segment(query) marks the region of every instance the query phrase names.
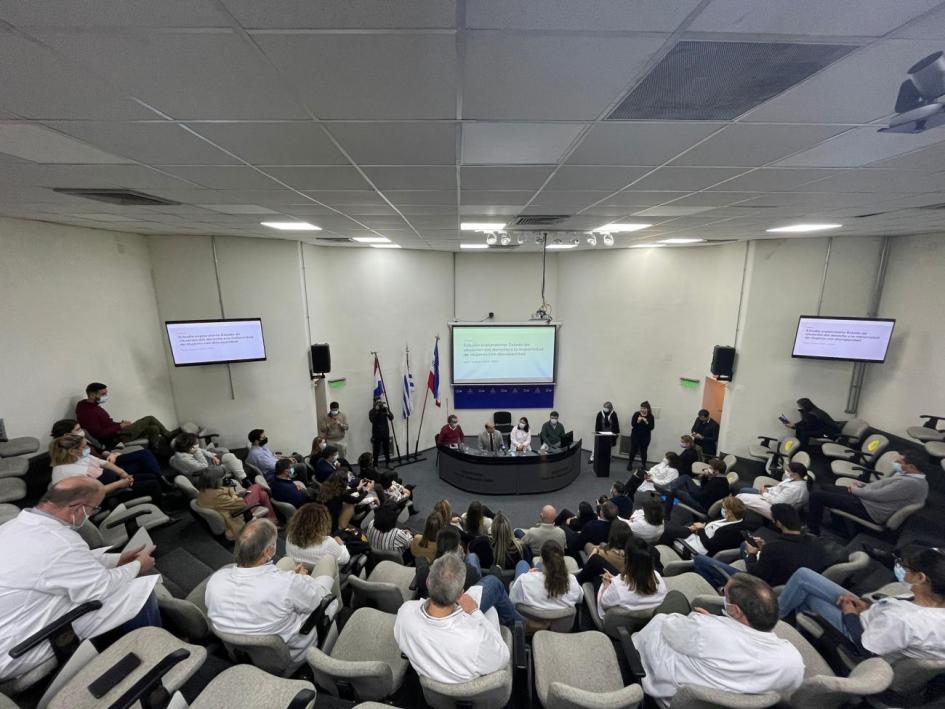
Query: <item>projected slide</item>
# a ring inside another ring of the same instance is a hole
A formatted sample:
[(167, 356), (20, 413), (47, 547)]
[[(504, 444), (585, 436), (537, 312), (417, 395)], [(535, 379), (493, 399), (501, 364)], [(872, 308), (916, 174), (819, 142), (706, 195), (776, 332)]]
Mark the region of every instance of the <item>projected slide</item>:
[(167, 322), (166, 327), (175, 366), (189, 366), (203, 364), (265, 360), (266, 356), (261, 321), (260, 319), (242, 320), (188, 321)]
[(555, 377), (555, 348), (556, 326), (454, 326), (452, 330), (453, 384), (552, 383)]
[(884, 362), (887, 350), (896, 320), (879, 319), (834, 318), (800, 316), (792, 356), (799, 357), (847, 360), (869, 362)]

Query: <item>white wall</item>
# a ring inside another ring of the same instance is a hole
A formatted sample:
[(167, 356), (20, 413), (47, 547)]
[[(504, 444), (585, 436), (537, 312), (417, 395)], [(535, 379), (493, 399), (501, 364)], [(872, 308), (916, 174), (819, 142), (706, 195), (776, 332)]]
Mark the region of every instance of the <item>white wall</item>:
[[(537, 253), (460, 253), (456, 255), (456, 321), (481, 321), (492, 311), (495, 315), (494, 322), (526, 321), (541, 306), (541, 255)], [(545, 299), (554, 306), (553, 315), (557, 318), (559, 254), (550, 251), (547, 255), (546, 270)]]
[(893, 238), (879, 316), (896, 318), (896, 325), (886, 364), (868, 366), (859, 414), (876, 427), (904, 436), (907, 426), (920, 425), (919, 414), (945, 415), (945, 312), (945, 236), (938, 234)]
[(46, 446), (50, 425), (57, 419), (74, 416), (73, 400), (84, 396), (84, 387), (93, 380), (109, 384), (110, 398), (107, 408), (115, 419), (134, 419), (150, 413), (171, 426), (176, 420), (151, 276), (147, 244), (142, 236), (20, 220), (0, 219), (0, 358), (0, 380), (3, 384), (1, 413), (10, 436), (27, 435), (37, 437)]

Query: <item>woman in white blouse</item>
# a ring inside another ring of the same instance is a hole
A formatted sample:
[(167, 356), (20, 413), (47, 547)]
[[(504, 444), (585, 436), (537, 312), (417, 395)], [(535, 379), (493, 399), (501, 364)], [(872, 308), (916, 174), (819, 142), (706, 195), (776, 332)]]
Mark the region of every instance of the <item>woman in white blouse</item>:
[(518, 452), (526, 452), (531, 451), (531, 437), (529, 425), (527, 418), (521, 417), (515, 429), (510, 432), (510, 441), (512, 450)]
[(812, 481), (810, 480), (806, 466), (798, 462), (791, 462), (787, 467), (784, 480), (773, 487), (767, 488), (763, 484), (758, 492), (741, 492), (738, 496), (744, 503), (746, 507), (771, 520), (771, 506), (778, 503), (788, 504), (796, 508), (802, 507), (807, 502)]
[(564, 559), (564, 551), (556, 541), (548, 540), (541, 546), (541, 565), (533, 569), (529, 567), (529, 561), (523, 560), (516, 565), (516, 577), (508, 595), (513, 604), (522, 604), (528, 607), (540, 610), (558, 610), (573, 607), (583, 599), (583, 591), (575, 576), (568, 572)]
[(159, 505), (163, 495), (159, 482), (151, 478), (136, 479), (120, 467), (106, 459), (97, 458), (91, 455), (91, 448), (83, 435), (69, 434), (54, 439), (49, 446), (50, 461), (52, 465), (52, 483), (54, 484), (66, 478), (76, 476), (84, 476), (97, 479), (103, 484), (106, 496), (134, 486), (134, 492), (141, 496), (150, 496)]
[(661, 576), (655, 571), (650, 545), (632, 536), (625, 547), (625, 565), (622, 573), (615, 576), (606, 571), (598, 593), (597, 600), (599, 618), (603, 619), (608, 609), (617, 607), (632, 611), (652, 609), (661, 604), (667, 593), (667, 587)]
[(326, 556), (332, 556), (336, 561), (339, 568), (350, 562), (350, 554), (340, 537), (331, 537), (332, 519), (330, 513), (324, 505), (319, 503), (308, 503), (300, 506), (289, 522), (286, 534), (286, 554), (296, 562), (312, 566)]
[(656, 543), (662, 536), (664, 532), (664, 506), (658, 499), (646, 501), (641, 509), (635, 510), (627, 521), (634, 536), (648, 543)]

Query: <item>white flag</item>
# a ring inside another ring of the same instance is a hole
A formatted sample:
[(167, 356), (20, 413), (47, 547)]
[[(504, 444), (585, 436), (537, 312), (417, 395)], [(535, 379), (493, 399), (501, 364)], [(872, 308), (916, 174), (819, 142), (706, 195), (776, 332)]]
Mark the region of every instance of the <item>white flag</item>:
[(409, 361), (409, 350), (406, 351), (403, 365), (402, 388), (402, 415), (404, 419), (409, 418), (413, 410), (413, 395), (415, 387)]

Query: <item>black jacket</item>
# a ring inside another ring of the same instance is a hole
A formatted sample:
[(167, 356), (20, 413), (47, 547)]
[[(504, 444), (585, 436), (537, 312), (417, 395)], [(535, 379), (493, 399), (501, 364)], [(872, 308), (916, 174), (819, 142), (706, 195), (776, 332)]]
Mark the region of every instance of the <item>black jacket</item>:
[(638, 411), (631, 416), (631, 439), (639, 443), (649, 443), (651, 436), (651, 432), (655, 426), (655, 420), (651, 412), (646, 418)]
[(692, 464), (699, 461), (699, 455), (697, 450), (693, 447), (683, 450), (679, 455), (677, 468), (680, 476), (685, 475), (693, 476), (692, 468)]
[(595, 545), (605, 543), (608, 539), (612, 521), (608, 520), (594, 519), (584, 525), (578, 537), (578, 548), (583, 549), (585, 544), (589, 543)]
[(730, 486), (728, 480), (725, 476), (715, 476), (710, 478), (704, 479), (700, 488), (693, 496), (702, 506), (707, 511), (716, 502), (727, 497), (730, 493)]
[(805, 567), (820, 573), (829, 564), (829, 556), (825, 547), (818, 538), (807, 534), (781, 534), (776, 539), (765, 544), (757, 560), (750, 556), (746, 561), (746, 571), (766, 581), (770, 586), (785, 585), (793, 573), (800, 568)]
[(715, 456), (717, 452), (717, 445), (719, 434), (719, 424), (711, 418), (704, 423), (697, 418), (692, 427), (692, 433), (698, 433), (702, 435), (702, 439), (696, 439), (696, 444), (702, 448), (704, 454), (708, 456)]
[(375, 408), (369, 412), (369, 419), (372, 425), (372, 440), (384, 440), (390, 437), (390, 432), (389, 421), (393, 421), (393, 415), (386, 407), (382, 410)]
[(713, 556), (720, 551), (728, 549), (737, 549), (741, 544), (743, 540), (742, 533), (744, 529), (744, 522), (741, 520), (735, 523), (725, 525), (717, 529), (714, 535), (710, 539), (706, 534), (704, 528), (697, 533), (709, 556)]
[[(595, 433), (605, 431), (609, 431), (616, 434), (620, 434), (619, 418), (613, 409), (607, 418), (608, 426), (605, 426), (605, 420), (603, 411), (598, 411), (595, 423)], [(611, 443), (612, 447), (616, 445), (618, 436), (615, 435)]]

